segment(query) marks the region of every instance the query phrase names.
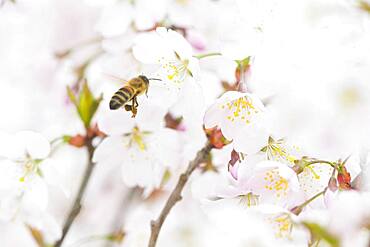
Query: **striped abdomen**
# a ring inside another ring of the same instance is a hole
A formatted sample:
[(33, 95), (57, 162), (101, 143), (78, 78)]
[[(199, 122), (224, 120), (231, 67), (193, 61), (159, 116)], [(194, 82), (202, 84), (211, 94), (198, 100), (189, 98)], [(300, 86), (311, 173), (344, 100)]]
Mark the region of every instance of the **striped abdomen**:
[(121, 107), (131, 100), (134, 96), (135, 94), (135, 90), (131, 87), (127, 86), (123, 86), (125, 87), (120, 88), (112, 97), (110, 101), (109, 106), (111, 110), (115, 110)]

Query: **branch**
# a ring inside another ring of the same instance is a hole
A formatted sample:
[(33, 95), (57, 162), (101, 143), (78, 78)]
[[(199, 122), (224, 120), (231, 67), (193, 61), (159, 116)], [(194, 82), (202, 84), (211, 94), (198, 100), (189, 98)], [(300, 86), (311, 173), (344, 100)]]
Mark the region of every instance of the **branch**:
[(79, 190), (74, 202), (71, 210), (68, 215), (63, 227), (62, 234), (61, 238), (55, 243), (54, 247), (60, 247), (69, 231), (72, 224), (79, 213), (81, 209), (81, 201), (84, 195), (88, 182), (90, 178), (95, 165), (92, 161), (93, 154), (95, 149), (90, 138), (88, 138), (86, 144), (87, 149), (88, 153), (88, 163), (86, 169), (84, 173), (83, 179), (79, 188)]
[(199, 164), (205, 160), (209, 154), (213, 146), (209, 143), (207, 143), (204, 148), (199, 151), (198, 152), (194, 160), (190, 162), (185, 172), (181, 174), (178, 181), (176, 186), (170, 195), (166, 203), (159, 216), (156, 220), (151, 221), (151, 234), (149, 242), (148, 247), (155, 247), (158, 237), (159, 233), (164, 222), (171, 210), (175, 205), (179, 201), (182, 199), (181, 193), (190, 176)]

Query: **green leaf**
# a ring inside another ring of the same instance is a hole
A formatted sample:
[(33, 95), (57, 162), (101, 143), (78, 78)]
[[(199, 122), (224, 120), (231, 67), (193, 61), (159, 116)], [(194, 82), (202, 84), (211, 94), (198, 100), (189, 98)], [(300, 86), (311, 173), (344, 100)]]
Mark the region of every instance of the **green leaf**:
[(77, 101), (75, 96), (72, 90), (68, 85), (67, 87), (67, 93), (69, 98), (73, 104), (77, 107), (78, 107)]
[(243, 68), (244, 68), (250, 64), (250, 59), (251, 57), (249, 56), (241, 60), (235, 60), (235, 61), (238, 65), (238, 67)]
[(82, 86), (82, 89), (77, 99), (75, 94), (73, 92), (68, 86), (67, 88), (67, 92), (70, 99), (73, 103), (75, 106), (80, 118), (84, 124), (85, 127), (88, 128), (93, 117), (102, 99), (102, 96), (97, 97), (99, 98), (94, 98), (94, 96), (88, 86), (87, 82), (85, 81)]
[(335, 247), (339, 247), (339, 240), (334, 236), (330, 233), (324, 228), (318, 224), (317, 223), (307, 222), (302, 222), (305, 227), (309, 230), (311, 234), (312, 240), (317, 241), (322, 239), (323, 240), (327, 242), (330, 246)]

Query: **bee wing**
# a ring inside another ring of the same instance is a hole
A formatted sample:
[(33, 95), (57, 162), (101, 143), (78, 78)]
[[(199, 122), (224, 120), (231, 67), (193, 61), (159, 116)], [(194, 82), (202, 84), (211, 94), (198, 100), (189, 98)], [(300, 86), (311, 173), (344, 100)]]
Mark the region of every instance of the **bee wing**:
[(122, 78), (112, 75), (104, 73), (103, 74), (104, 76), (117, 81), (126, 83), (129, 81)]

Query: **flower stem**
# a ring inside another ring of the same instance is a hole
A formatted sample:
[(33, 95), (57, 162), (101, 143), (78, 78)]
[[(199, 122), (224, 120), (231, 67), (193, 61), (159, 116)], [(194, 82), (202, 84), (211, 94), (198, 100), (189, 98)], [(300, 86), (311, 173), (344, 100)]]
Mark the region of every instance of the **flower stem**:
[(55, 243), (54, 247), (58, 247), (62, 246), (62, 244), (72, 225), (75, 219), (79, 213), (81, 209), (81, 202), (85, 192), (87, 185), (92, 173), (95, 166), (95, 163), (92, 162), (92, 159), (95, 148), (92, 144), (92, 139), (88, 138), (87, 142), (86, 140), (86, 145), (88, 153), (88, 161), (86, 169), (84, 173), (83, 179), (79, 188), (76, 198), (64, 224), (62, 231), (62, 235), (60, 239)]
[(336, 166), (331, 162), (323, 160), (313, 160), (315, 161), (311, 161), (305, 166), (308, 166), (314, 164), (321, 163), (328, 164), (334, 168), (336, 168)]
[(208, 53), (204, 54), (194, 55), (193, 57), (200, 59), (213, 56), (221, 56), (222, 54), (218, 52), (214, 52), (212, 53)]
[(298, 206), (297, 206), (290, 210), (293, 213), (297, 215), (298, 215), (302, 212), (303, 208), (307, 206), (310, 203), (325, 193), (327, 189), (327, 186), (324, 190), (318, 193), (310, 198), (309, 199)]
[(157, 219), (151, 221), (151, 233), (149, 242), (147, 247), (155, 247), (158, 237), (159, 233), (164, 222), (171, 210), (175, 205), (178, 201), (179, 202), (182, 198), (181, 194), (183, 189), (189, 178), (198, 165), (206, 159), (210, 152), (213, 146), (208, 141), (204, 148), (199, 151), (198, 152), (194, 160), (190, 162), (185, 172), (181, 174), (176, 185), (174, 189), (167, 200), (166, 203)]
[(326, 192), (327, 188), (324, 189), (324, 190), (318, 193), (306, 201), (299, 206), (302, 208), (303, 208), (316, 199), (322, 195)]

